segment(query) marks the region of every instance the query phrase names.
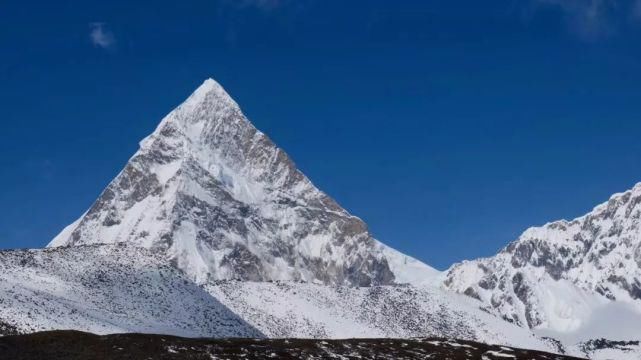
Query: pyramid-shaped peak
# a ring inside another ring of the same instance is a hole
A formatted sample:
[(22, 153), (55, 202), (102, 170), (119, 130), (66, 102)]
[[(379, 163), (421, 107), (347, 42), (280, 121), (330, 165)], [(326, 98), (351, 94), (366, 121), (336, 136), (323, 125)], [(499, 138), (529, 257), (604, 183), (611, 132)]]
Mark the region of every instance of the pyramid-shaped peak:
[(257, 281), (274, 280), (290, 280), (365, 286), (392, 283), (396, 276), (418, 267), (407, 264), (407, 257), (386, 247), (370, 236), (365, 224), (342, 208), (332, 199), (313, 185), (297, 168), (289, 156), (249, 122), (222, 86), (212, 79), (207, 79), (179, 106), (164, 118), (156, 130), (141, 143), (141, 148), (86, 213), (51, 242), (50, 246), (56, 246), (127, 242), (153, 249), (163, 254), (187, 274), (198, 281), (237, 279)]

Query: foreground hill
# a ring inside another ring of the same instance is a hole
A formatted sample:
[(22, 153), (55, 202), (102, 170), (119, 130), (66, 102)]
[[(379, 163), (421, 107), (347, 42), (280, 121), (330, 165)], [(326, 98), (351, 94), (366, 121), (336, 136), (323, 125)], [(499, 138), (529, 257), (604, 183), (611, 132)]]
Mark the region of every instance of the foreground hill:
[(35, 331), (59, 329), (74, 329), (100, 333), (130, 332), (165, 333), (183, 336), (261, 337), (262, 333), (254, 328), (169, 264), (160, 256), (146, 250), (122, 244), (36, 250), (0, 251), (0, 324), (4, 324), (5, 333), (26, 333)]
[(394, 285), (363, 287), (333, 286), (295, 282), (220, 281), (199, 285), (181, 271), (170, 265), (164, 257), (156, 252), (129, 244), (110, 244), (51, 248), (39, 250), (0, 251), (0, 324), (5, 324), (6, 334), (60, 329), (79, 330), (101, 334), (131, 332), (157, 333), (193, 337), (361, 338), (384, 337), (448, 337), (551, 351), (560, 351), (553, 343), (535, 336), (528, 330), (506, 322), (477, 308), (472, 299), (433, 288), (418, 288), (407, 285)]
[(436, 338), (390, 339), (358, 339), (334, 340), (286, 339), (198, 339), (146, 334), (118, 334), (101, 336), (75, 331), (52, 331), (16, 336), (0, 337), (0, 357), (22, 360), (39, 359), (45, 358), (50, 360), (99, 359), (228, 359), (244, 358), (255, 359), (322, 359), (331, 358), (354, 359), (453, 359), (481, 359), (486, 360), (525, 359), (568, 360), (577, 358), (529, 350), (477, 343), (469, 341), (451, 340)]

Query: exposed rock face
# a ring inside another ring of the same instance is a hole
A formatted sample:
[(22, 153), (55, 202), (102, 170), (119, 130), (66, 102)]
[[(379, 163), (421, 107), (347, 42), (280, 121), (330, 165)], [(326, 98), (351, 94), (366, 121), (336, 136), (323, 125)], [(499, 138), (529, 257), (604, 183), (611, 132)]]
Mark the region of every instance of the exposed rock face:
[(164, 253), (174, 264), (199, 282), (221, 279), (238, 279), (255, 281), (290, 280), (361, 286), (393, 283), (406, 264), (418, 265), (428, 274), (435, 273), (431, 268), (384, 246), (371, 237), (364, 222), (350, 214), (312, 184), (295, 166), (291, 159), (248, 121), (238, 106), (216, 81), (206, 81), (181, 105), (164, 118), (154, 133), (142, 141), (139, 150), (86, 213), (51, 242), (48, 246), (60, 246), (101, 243), (129, 242)]
[(641, 221), (641, 184), (637, 184), (632, 190), (612, 196), (609, 201), (596, 207), (593, 211), (586, 215), (571, 221), (562, 220), (526, 230), (518, 240), (512, 243), (494, 257), (456, 264), (449, 269), (444, 285), (448, 288), (467, 294), (473, 293), (509, 321), (534, 328), (545, 328), (564, 331), (576, 329), (586, 322), (593, 309), (604, 306), (613, 301), (620, 301), (641, 311)]

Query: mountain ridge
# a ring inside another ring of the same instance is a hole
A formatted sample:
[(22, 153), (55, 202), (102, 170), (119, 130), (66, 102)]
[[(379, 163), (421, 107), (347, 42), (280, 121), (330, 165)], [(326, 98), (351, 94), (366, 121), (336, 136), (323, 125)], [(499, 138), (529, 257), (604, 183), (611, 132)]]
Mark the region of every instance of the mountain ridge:
[[(641, 182), (629, 190), (614, 194), (606, 201), (596, 206), (589, 212), (572, 220), (559, 220), (525, 230), (519, 238), (502, 249), (494, 256), (454, 264), (446, 271), (445, 287), (477, 299), (509, 321), (535, 329), (557, 333), (572, 333), (579, 339), (582, 333), (625, 340), (621, 332), (605, 331), (620, 329), (625, 319), (633, 318), (641, 322), (641, 223)], [(622, 322), (617, 326), (603, 326), (600, 332), (595, 329), (594, 318), (602, 317), (602, 313), (617, 317)], [(628, 334), (641, 333), (641, 325), (633, 330), (627, 329)]]

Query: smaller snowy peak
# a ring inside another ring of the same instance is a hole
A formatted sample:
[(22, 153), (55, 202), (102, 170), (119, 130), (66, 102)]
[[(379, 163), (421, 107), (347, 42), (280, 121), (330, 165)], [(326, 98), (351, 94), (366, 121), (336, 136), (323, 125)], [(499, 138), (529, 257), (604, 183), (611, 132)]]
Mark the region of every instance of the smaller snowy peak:
[[(477, 299), (509, 321), (536, 329), (576, 333), (585, 329), (596, 315), (611, 308), (613, 303), (620, 303), (635, 309), (632, 314), (641, 320), (641, 184), (637, 184), (631, 190), (613, 195), (608, 201), (595, 207), (590, 213), (570, 221), (562, 220), (527, 229), (519, 238), (493, 257), (453, 265), (448, 271), (443, 285), (448, 288)], [(603, 326), (601, 336), (608, 338), (615, 327)]]

